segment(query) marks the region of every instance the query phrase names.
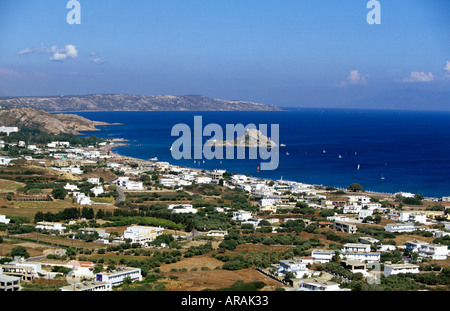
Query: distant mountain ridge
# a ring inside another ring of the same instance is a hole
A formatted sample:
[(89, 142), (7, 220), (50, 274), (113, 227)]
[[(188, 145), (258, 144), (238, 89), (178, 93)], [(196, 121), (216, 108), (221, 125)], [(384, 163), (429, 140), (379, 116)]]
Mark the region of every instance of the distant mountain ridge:
[(92, 111), (197, 111), (278, 111), (283, 110), (277, 106), (260, 104), (246, 101), (214, 99), (199, 95), (186, 95), (182, 96), (164, 95), (153, 95), (107, 94), (92, 94), (88, 95), (48, 96), (18, 97), (6, 97), (0, 98), (0, 106), (5, 107), (28, 107), (49, 112), (69, 112)]

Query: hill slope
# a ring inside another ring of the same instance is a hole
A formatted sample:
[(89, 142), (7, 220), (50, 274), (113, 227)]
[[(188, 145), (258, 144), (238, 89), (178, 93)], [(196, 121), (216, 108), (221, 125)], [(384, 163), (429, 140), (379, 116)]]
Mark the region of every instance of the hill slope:
[(37, 129), (43, 132), (56, 134), (63, 133), (77, 134), (81, 131), (95, 131), (97, 125), (106, 125), (108, 123), (92, 121), (80, 116), (71, 114), (51, 114), (44, 111), (31, 108), (8, 107), (0, 109), (0, 126), (23, 127)]

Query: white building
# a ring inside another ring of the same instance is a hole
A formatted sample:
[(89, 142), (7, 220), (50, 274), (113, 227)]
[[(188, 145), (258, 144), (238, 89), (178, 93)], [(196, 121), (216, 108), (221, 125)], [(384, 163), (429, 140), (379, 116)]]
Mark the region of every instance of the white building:
[(195, 183), (202, 184), (202, 183), (206, 184), (210, 184), (212, 182), (212, 178), (211, 177), (201, 176), (199, 177), (195, 177)]
[(404, 198), (414, 198), (415, 196), (414, 194), (407, 192), (398, 192), (393, 195), (395, 196), (400, 195)]
[(365, 262), (369, 262), (380, 261), (380, 253), (374, 252), (341, 252), (340, 255), (339, 255), (341, 259), (352, 260), (357, 260)]
[(375, 244), (379, 242), (380, 240), (370, 237), (360, 237), (358, 238), (359, 242), (364, 243)]
[(333, 229), (336, 230), (338, 230), (349, 234), (353, 234), (357, 232), (357, 227), (355, 224), (351, 224), (347, 222), (339, 221), (334, 221), (333, 225)]
[(66, 292), (73, 291), (77, 292), (80, 291), (87, 291), (85, 292), (92, 291), (112, 291), (112, 287), (111, 283), (94, 281), (82, 281), (84, 282), (75, 283), (72, 285), (70, 285), (60, 288), (60, 291), (68, 291)]
[(89, 278), (93, 278), (94, 276), (93, 269), (94, 271), (94, 263), (92, 262), (86, 261), (70, 260), (67, 265), (73, 269), (73, 276), (77, 278), (82, 278), (84, 277)]
[(296, 290), (298, 291), (340, 291), (340, 285), (337, 283), (329, 281), (314, 279), (310, 279), (306, 280), (302, 280), (299, 284), (299, 288)]
[(330, 250), (326, 250), (316, 249), (311, 252), (311, 257), (313, 257), (315, 262), (325, 263), (331, 261), (333, 256), (335, 255), (336, 251)]
[(412, 273), (417, 274), (420, 272), (419, 267), (418, 265), (408, 264), (410, 263), (406, 263), (402, 264), (385, 264), (384, 267), (384, 274), (386, 278), (390, 275), (395, 275), (399, 274)]
[(0, 165), (7, 165), (13, 160), (14, 160), (13, 158), (6, 156), (0, 156)]
[(194, 213), (194, 214), (198, 212), (199, 211), (191, 206), (193, 205), (188, 204), (184, 204), (186, 205), (185, 207), (181, 205), (174, 205), (176, 206), (172, 208), (172, 213), (176, 214), (187, 213)]
[(124, 239), (130, 239), (132, 244), (133, 243), (138, 243), (142, 245), (144, 245), (148, 242), (152, 242), (157, 236), (161, 235), (164, 229), (165, 228), (159, 227), (136, 226), (129, 226), (124, 232), (124, 236), (123, 234)]
[(124, 188), (128, 190), (142, 190), (144, 189), (143, 184), (143, 182), (137, 181), (132, 181), (128, 178), (130, 177), (118, 177), (117, 184), (118, 187)]
[(96, 282), (105, 282), (111, 284), (111, 286), (117, 286), (122, 284), (125, 279), (129, 279), (132, 281), (142, 281), (141, 269), (137, 268), (123, 267), (125, 268), (117, 268), (116, 270), (109, 272), (102, 272), (96, 274)]
[(422, 241), (414, 240), (412, 241), (407, 241), (406, 246), (406, 250), (412, 252), (418, 253), (418, 255), (429, 258), (435, 260), (446, 260), (448, 255), (448, 246), (446, 245), (434, 244)]
[(349, 203), (358, 203), (362, 204), (362, 205), (371, 203), (371, 198), (366, 196), (349, 196), (348, 199)]
[(88, 178), (87, 182), (92, 184), (99, 185), (100, 183), (100, 178), (92, 177), (93, 178)]
[(90, 189), (91, 192), (94, 193), (94, 194), (97, 198), (97, 196), (103, 194), (104, 192), (103, 186), (99, 185), (100, 186), (97, 186), (93, 188)]
[(370, 244), (352, 243), (348, 243), (343, 246), (343, 251), (346, 252), (370, 252), (371, 248), (371, 246)]
[(76, 197), (76, 202), (81, 205), (88, 205), (92, 204), (90, 197), (86, 196), (84, 193), (76, 192), (74, 194), (75, 199)]
[(233, 212), (232, 220), (244, 221), (249, 220), (251, 217), (252, 219), (252, 213), (247, 211), (244, 211), (240, 210), (242, 211), (237, 211)]
[(414, 223), (417, 222), (421, 223), (425, 223), (427, 222), (427, 218), (425, 213), (417, 213), (409, 212), (397, 211), (393, 211), (391, 215), (388, 216), (388, 218), (395, 221), (406, 222), (410, 222)]
[(63, 231), (67, 228), (65, 227), (64, 227), (62, 223), (48, 222), (43, 221), (41, 222), (37, 222), (37, 226), (36, 224), (35, 228), (38, 229), (53, 231), (57, 231), (60, 233), (65, 232)]
[(385, 231), (390, 232), (399, 232), (397, 233), (406, 232), (412, 232), (416, 230), (416, 226), (415, 228), (414, 224), (406, 224), (395, 223), (391, 224), (387, 224), (385, 227)]
[(398, 248), (394, 245), (386, 244), (382, 244), (377, 246), (377, 251), (380, 252), (388, 252), (393, 251)]
[(282, 202), (281, 198), (277, 197), (265, 197), (260, 200), (259, 203), (260, 208), (269, 207), (273, 207), (277, 205), (282, 203)]
[(277, 268), (277, 272), (279, 276), (285, 275), (286, 273), (291, 272), (295, 275), (295, 278), (301, 278), (310, 277), (314, 275), (315, 271), (311, 270), (307, 267), (309, 263), (305, 262), (301, 259), (295, 258), (296, 259), (284, 260), (280, 260)]
[(358, 216), (358, 220), (362, 220), (361, 221), (365, 219), (365, 218), (373, 215), (373, 210), (368, 210), (370, 209), (364, 210), (366, 209), (361, 209), (359, 212)]
[(20, 262), (15, 261), (9, 262), (4, 264), (0, 266), (0, 270), (2, 270), (3, 275), (6, 275), (18, 277), (25, 281), (30, 281), (40, 276), (40, 274), (43, 274), (42, 265), (40, 262)]
[(175, 186), (175, 179), (173, 178), (160, 178), (159, 181), (160, 184), (166, 187), (171, 187)]
[(10, 220), (11, 219), (7, 219), (5, 215), (0, 215), (0, 223), (5, 224), (9, 224)]
[(70, 184), (71, 183), (66, 183), (66, 185), (64, 187), (65, 190), (73, 192), (73, 191), (77, 191), (79, 190), (78, 186)]
[(232, 181), (232, 183), (244, 183), (248, 181), (248, 177), (245, 175), (232, 175), (231, 179)]
[(2, 270), (0, 267), (0, 292), (7, 291), (19, 291), (21, 287), (20, 284), (20, 277), (10, 276), (7, 275), (3, 275)]
[(0, 126), (0, 133), (7, 133), (7, 135), (8, 137), (10, 133), (14, 132), (18, 132), (19, 130), (19, 128), (17, 127), (10, 127)]

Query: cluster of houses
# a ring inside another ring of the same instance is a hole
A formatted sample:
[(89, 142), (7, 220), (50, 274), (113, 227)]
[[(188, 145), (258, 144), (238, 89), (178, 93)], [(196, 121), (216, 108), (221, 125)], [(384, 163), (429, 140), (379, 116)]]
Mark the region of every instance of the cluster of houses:
[[(121, 285), (125, 280), (138, 281), (142, 281), (142, 276), (141, 269), (129, 267), (117, 267), (113, 270), (108, 270), (96, 273), (94, 273), (94, 263), (85, 261), (71, 260), (64, 264), (58, 263), (57, 264), (47, 263), (44, 265), (49, 267), (56, 266), (71, 269), (66, 278), (70, 285), (60, 288), (61, 291), (111, 291), (113, 287)], [(45, 278), (47, 279), (56, 277), (61, 273), (57, 272), (51, 272), (44, 268), (42, 263), (38, 262), (28, 262), (18, 258), (16, 260), (0, 265), (0, 291), (17, 291), (21, 289), (21, 281), (29, 282), (39, 278)]]
[[(88, 165), (95, 165), (99, 159), (105, 159), (108, 168), (122, 172), (124, 176), (118, 177), (114, 182), (117, 187), (130, 191), (140, 191), (145, 190), (143, 182), (134, 180), (128, 176), (139, 177), (143, 172), (154, 171), (160, 172), (158, 183), (166, 187), (177, 189), (194, 184), (221, 184), (226, 187), (242, 189), (254, 197), (260, 198), (258, 204), (259, 210), (271, 214), (280, 209), (291, 209), (296, 207), (297, 201), (303, 201), (310, 207), (324, 210), (340, 208), (342, 213), (327, 217), (327, 221), (320, 224), (348, 234), (357, 234), (357, 225), (376, 213), (384, 214), (387, 219), (395, 222), (385, 225), (385, 231), (398, 233), (425, 230), (432, 232), (435, 237), (441, 237), (450, 234), (450, 223), (445, 223), (445, 230), (430, 229), (426, 225), (431, 224), (432, 211), (415, 212), (409, 211), (392, 211), (388, 214), (387, 209), (367, 196), (361, 195), (350, 195), (338, 201), (329, 199), (312, 185), (283, 180), (271, 181), (239, 174), (233, 174), (228, 181), (224, 179), (225, 170), (206, 171), (175, 166), (165, 162), (153, 162), (143, 161), (136, 165), (130, 165), (126, 158), (111, 154), (107, 148), (99, 149), (90, 146), (86, 148), (71, 147), (69, 142), (56, 141), (40, 147), (19, 142), (19, 146), (24, 147), (37, 153), (47, 152), (54, 159), (49, 164), (55, 170), (77, 174), (83, 174), (82, 167)], [(391, 245), (380, 245), (378, 240), (368, 237), (360, 237), (358, 243), (347, 243), (337, 252), (333, 250), (316, 249), (311, 252), (311, 256), (284, 260), (273, 266), (278, 277), (290, 272), (300, 281), (295, 288), (304, 291), (316, 291), (339, 290), (339, 284), (318, 279), (317, 271), (309, 269), (313, 264), (330, 262), (334, 256), (338, 256), (345, 268), (355, 273), (360, 272), (365, 276), (370, 276), (367, 266), (380, 261), (381, 253), (394, 250), (397, 246)], [(66, 266), (74, 270), (73, 277), (88, 277), (91, 281), (75, 282), (70, 286), (60, 289), (66, 291), (97, 291), (110, 290), (125, 279), (141, 280), (140, 269), (130, 268), (123, 268), (94, 275), (92, 263), (70, 261)], [(127, 240), (145, 247), (164, 231), (164, 227), (130, 226), (124, 232), (123, 236), (112, 239), (104, 230), (96, 228), (80, 228), (79, 232), (85, 234), (98, 234), (97, 242), (105, 244), (123, 243)], [(18, 288), (19, 281), (46, 275), (39, 263), (13, 262), (2, 266), (0, 270), (0, 285), (5, 284), (6, 288)], [(446, 260), (448, 256), (448, 246), (434, 244), (416, 240), (407, 242), (404, 246), (398, 246), (423, 258), (438, 260)], [(419, 267), (410, 263), (392, 264), (384, 264), (384, 276), (402, 273), (418, 273)], [(232, 213), (232, 220), (245, 224), (251, 224), (256, 228), (263, 219), (247, 211), (239, 210)], [(78, 204), (85, 205), (93, 204), (90, 196), (80, 192), (78, 186), (68, 183), (63, 187), (72, 194)], [(38, 222), (35, 228), (52, 232), (64, 233), (66, 229), (63, 223)], [(197, 213), (199, 209), (190, 204), (168, 204), (167, 209), (174, 213)], [(89, 190), (95, 196), (101, 196), (105, 191), (105, 187), (99, 178), (94, 177), (86, 180), (95, 186)], [(225, 236), (226, 232), (218, 230), (208, 232), (209, 236)], [(0, 157), (0, 165), (6, 165), (13, 159), (6, 157)], [(9, 224), (9, 219), (0, 214), (0, 223)], [(443, 197), (441, 203), (450, 205), (450, 197)], [(393, 195), (401, 195), (406, 198), (415, 195), (402, 192)], [(216, 211), (223, 212), (228, 208), (216, 207)], [(268, 217), (267, 221), (279, 221)], [(299, 195), (292, 200), (292, 194)], [(306, 218), (304, 223), (312, 223)], [(278, 227), (272, 227), (275, 233)], [(107, 143), (101, 143), (104, 148)]]

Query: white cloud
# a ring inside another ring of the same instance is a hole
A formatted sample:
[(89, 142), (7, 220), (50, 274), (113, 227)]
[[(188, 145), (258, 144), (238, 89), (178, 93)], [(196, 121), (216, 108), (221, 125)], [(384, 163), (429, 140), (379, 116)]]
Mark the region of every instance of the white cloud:
[(78, 59), (78, 52), (75, 46), (71, 44), (67, 44), (64, 48), (58, 48), (57, 46), (53, 46), (49, 48), (43, 45), (39, 48), (25, 48), (17, 52), (16, 55), (22, 55), (35, 53), (46, 54), (52, 54), (52, 56), (48, 59), (52, 61), (57, 61), (61, 62), (70, 59)]
[(364, 84), (368, 83), (367, 79), (367, 75), (363, 75), (357, 70), (352, 70), (347, 77), (347, 79), (339, 83), (339, 86), (345, 86), (349, 84), (355, 85), (360, 84)]
[(365, 76), (361, 75), (358, 71), (359, 70), (352, 70), (349, 75), (347, 79), (348, 80), (350, 84), (363, 84), (367, 83), (367, 80)]
[(68, 59), (77, 59), (78, 57), (78, 52), (75, 46), (69, 44), (64, 47), (64, 49), (59, 49), (55, 46), (51, 47), (51, 51), (53, 54), (50, 58), (51, 61), (64, 61)]
[(91, 51), (90, 53), (91, 57), (90, 61), (95, 64), (100, 64), (98, 65), (106, 63), (106, 60), (103, 59), (97, 56), (97, 53), (95, 51)]
[(446, 71), (447, 75), (450, 75), (450, 61), (446, 61), (446, 66), (444, 67), (444, 71)]
[(411, 72), (410, 76), (406, 78), (403, 79), (403, 82), (429, 82), (434, 80), (434, 75), (430, 72), (427, 74), (423, 72)]
[(22, 55), (29, 54), (34, 52), (34, 50), (30, 48), (26, 48), (16, 53), (18, 55)]

